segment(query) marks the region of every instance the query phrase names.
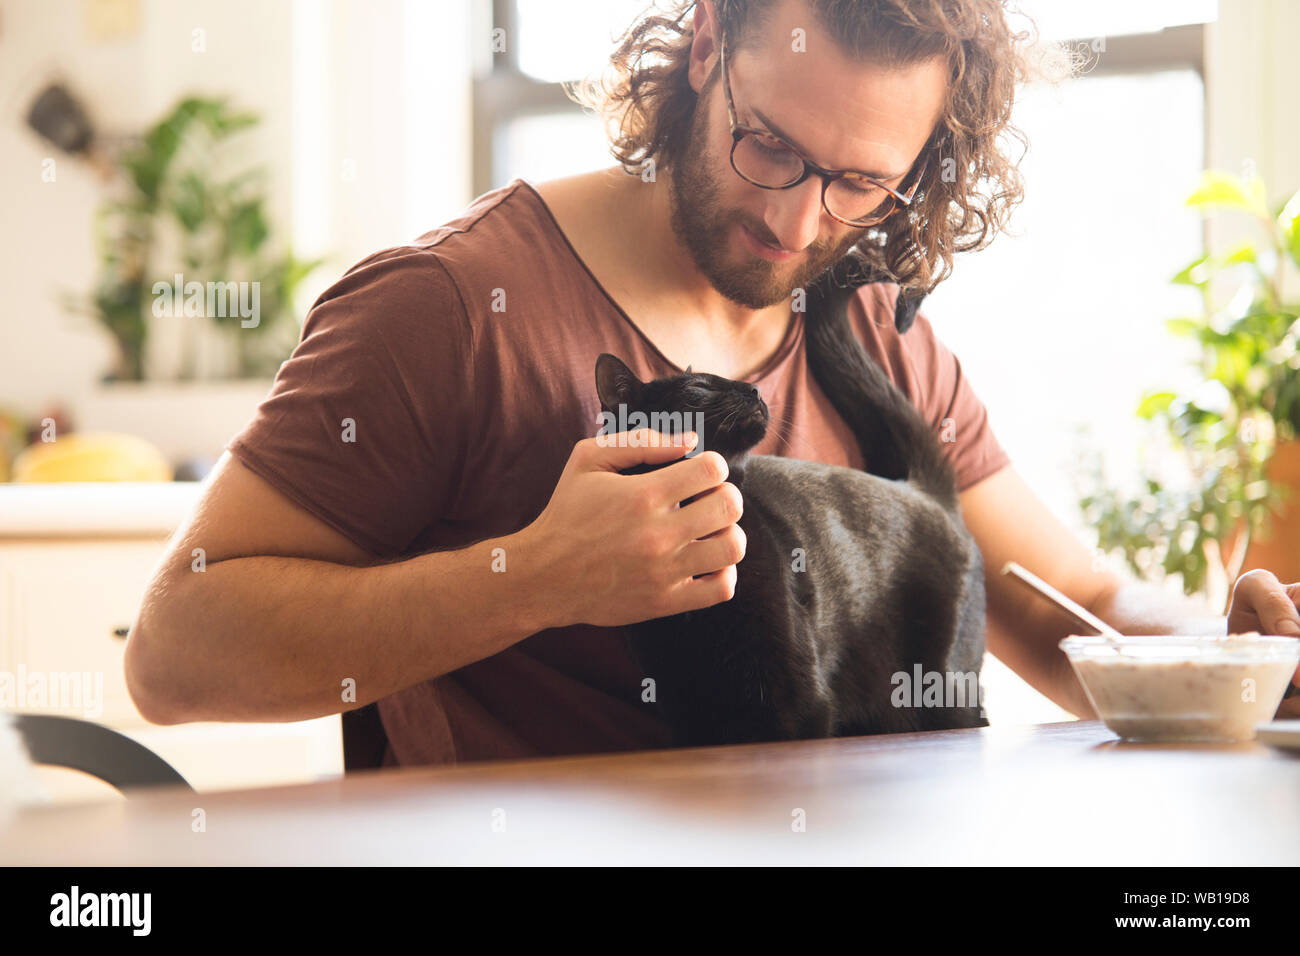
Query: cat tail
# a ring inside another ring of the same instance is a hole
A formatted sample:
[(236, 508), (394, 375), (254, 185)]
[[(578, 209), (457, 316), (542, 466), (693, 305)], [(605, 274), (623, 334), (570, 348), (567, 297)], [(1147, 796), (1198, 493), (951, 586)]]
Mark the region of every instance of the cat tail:
[(909, 481), (953, 511), (957, 506), (956, 476), (934, 432), (909, 399), (892, 383), (884, 371), (868, 354), (852, 328), (846, 307), (864, 281), (879, 281), (879, 277), (868, 278), (862, 267), (849, 256), (807, 291), (805, 320), (808, 365), (817, 383), (855, 436), (870, 472), (891, 479)]

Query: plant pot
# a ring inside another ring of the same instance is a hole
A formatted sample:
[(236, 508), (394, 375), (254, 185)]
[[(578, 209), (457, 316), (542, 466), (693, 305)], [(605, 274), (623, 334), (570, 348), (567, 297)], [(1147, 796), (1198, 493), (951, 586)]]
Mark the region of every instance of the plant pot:
[[(1267, 541), (1258, 536), (1249, 543), (1241, 572), (1262, 568), (1272, 572), (1284, 583), (1300, 582), (1300, 440), (1279, 441), (1266, 469), (1266, 475), (1271, 483), (1290, 489), (1291, 497), (1281, 505), (1280, 512), (1270, 521), (1266, 530)], [(1234, 532), (1224, 542), (1225, 554), (1230, 555), (1235, 548), (1239, 532)]]

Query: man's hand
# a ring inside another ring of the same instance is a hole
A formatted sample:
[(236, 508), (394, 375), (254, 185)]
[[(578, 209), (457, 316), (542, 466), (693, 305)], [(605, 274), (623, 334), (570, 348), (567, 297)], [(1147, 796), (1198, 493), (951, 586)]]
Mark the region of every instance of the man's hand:
[[(538, 561), (544, 562), (554, 586), (544, 612), (550, 626), (584, 623), (600, 626), (619, 626), (718, 604), (734, 596), (737, 563), (745, 556), (745, 535), (736, 523), (742, 514), (742, 498), (736, 486), (727, 482), (726, 460), (712, 450), (677, 462), (694, 444), (645, 429), (583, 440), (575, 446), (544, 512), (519, 534)], [(669, 466), (645, 474), (621, 475), (619, 471), (641, 464), (672, 462)]]
[[(1273, 573), (1262, 569), (1255, 569), (1242, 575), (1235, 583), (1227, 622), (1228, 634), (1255, 631), (1267, 635), (1282, 635), (1300, 638), (1300, 583), (1282, 584)], [(1300, 696), (1294, 695), (1288, 700), (1284, 701), (1277, 713), (1277, 717), (1300, 717)], [(1294, 684), (1300, 688), (1300, 667), (1292, 678)]]

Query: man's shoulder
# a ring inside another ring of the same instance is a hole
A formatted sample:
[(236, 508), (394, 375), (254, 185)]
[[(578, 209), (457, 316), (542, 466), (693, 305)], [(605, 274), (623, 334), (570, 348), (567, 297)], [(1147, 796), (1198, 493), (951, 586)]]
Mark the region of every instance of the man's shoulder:
[(507, 184), (484, 193), (475, 198), (453, 219), (428, 231), (408, 244), (411, 249), (456, 251), (463, 247), (500, 242), (503, 237), (511, 235), (521, 236), (534, 229), (543, 211), (532, 187), (522, 179), (516, 179)]
[(344, 277), (379, 267), (380, 271), (427, 268), (440, 264), (463, 262), (477, 254), (492, 257), (502, 254), (511, 240), (522, 241), (530, 231), (535, 231), (539, 214), (538, 205), (525, 181), (516, 179), (509, 184), (482, 194), (473, 200), (455, 217), (410, 241), (380, 249), (359, 260), (347, 270)]
[(520, 179), (479, 196), (452, 219), (413, 240), (378, 250), (353, 263), (321, 296), (316, 304), (353, 298), (371, 305), (377, 300), (412, 304), (464, 299), (463, 287), (479, 288), (480, 280), (509, 275), (518, 278), (529, 262), (537, 261), (524, 250), (536, 252), (546, 245), (542, 238), (544, 211), (525, 182)]

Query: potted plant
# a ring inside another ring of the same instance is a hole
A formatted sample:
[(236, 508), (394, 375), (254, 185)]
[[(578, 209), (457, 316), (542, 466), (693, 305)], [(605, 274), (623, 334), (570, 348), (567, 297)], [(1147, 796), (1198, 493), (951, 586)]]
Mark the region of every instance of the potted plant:
[(75, 410), (74, 419), (82, 430), (128, 431), (151, 440), (174, 460), (211, 460), (251, 414), (267, 390), (276, 369), (292, 349), (299, 333), (293, 310), (296, 287), (322, 260), (301, 260), (273, 241), (267, 216), (263, 169), (241, 165), (237, 137), (259, 123), (257, 115), (235, 109), (223, 98), (187, 96), (112, 161), (117, 172), (116, 193), (98, 208), (94, 225), (101, 270), (91, 295), (71, 305), (94, 316), (115, 341), (117, 360), (102, 384)]
[(152, 315), (157, 317), (160, 296), (167, 295), (177, 273), (188, 286), (256, 284), (259, 298), (258, 320), (254, 323), (230, 308), (205, 309), (196, 317), (218, 329), (228, 345), (224, 371), (203, 376), (192, 352), (184, 357), (176, 379), (264, 377), (272, 373), (291, 348), (297, 331), (292, 312), (295, 287), (321, 260), (301, 261), (290, 252), (272, 253), (261, 167), (225, 173), (233, 161), (230, 139), (260, 122), (255, 114), (237, 111), (220, 98), (187, 97), (115, 159), (123, 191), (102, 204), (94, 220), (101, 272), (86, 307), (114, 338), (119, 358), (107, 381), (139, 381), (151, 378), (147, 347)]
[(1173, 282), (1200, 290), (1201, 315), (1168, 320), (1169, 332), (1194, 342), (1202, 383), (1186, 394), (1163, 388), (1144, 393), (1136, 412), (1162, 441), (1148, 452), (1137, 489), (1110, 489), (1095, 449), (1086, 455), (1079, 506), (1086, 520), (1097, 530), (1099, 550), (1121, 553), (1128, 566), (1143, 579), (1178, 574), (1185, 594), (1203, 593), (1226, 611), (1237, 576), (1251, 567), (1265, 567), (1287, 580), (1300, 580), (1300, 549), (1284, 547), (1300, 533), (1300, 501), (1293, 490), (1300, 485), (1300, 364), (1300, 301), (1286, 299), (1286, 279), (1300, 264), (1300, 192), (1270, 210), (1262, 181), (1208, 170), (1186, 204), (1205, 213), (1218, 209), (1246, 215), (1258, 228), (1260, 239), (1242, 241), (1217, 256), (1207, 251), (1172, 278)]

